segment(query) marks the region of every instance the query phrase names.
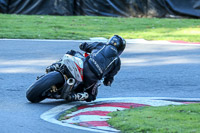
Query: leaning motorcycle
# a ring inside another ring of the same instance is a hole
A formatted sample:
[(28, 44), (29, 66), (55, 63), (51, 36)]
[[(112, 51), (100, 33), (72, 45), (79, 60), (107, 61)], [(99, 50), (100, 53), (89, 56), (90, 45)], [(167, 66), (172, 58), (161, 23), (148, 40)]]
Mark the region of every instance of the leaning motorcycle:
[(78, 53), (74, 55), (66, 54), (63, 56), (60, 62), (61, 66), (59, 66), (59, 69), (46, 73), (46, 74), (39, 77), (36, 82), (31, 85), (28, 89), (26, 93), (26, 96), (29, 101), (33, 103), (37, 103), (47, 98), (60, 99), (67, 99), (67, 98), (69, 94), (74, 92), (79, 85), (83, 83), (83, 63), (85, 58), (82, 54)]

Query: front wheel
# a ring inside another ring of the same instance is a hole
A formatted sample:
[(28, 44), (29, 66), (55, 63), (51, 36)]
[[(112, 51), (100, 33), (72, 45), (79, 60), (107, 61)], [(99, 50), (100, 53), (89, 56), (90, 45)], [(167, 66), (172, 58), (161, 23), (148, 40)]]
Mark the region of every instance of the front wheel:
[(51, 88), (51, 86), (55, 85), (59, 85), (59, 86), (64, 84), (64, 82), (65, 82), (63, 77), (61, 73), (56, 71), (52, 71), (54, 72), (51, 72), (47, 74), (38, 80), (33, 84), (29, 87), (26, 93), (26, 97), (29, 101), (33, 103), (37, 103), (45, 99), (47, 97), (42, 96), (43, 93), (47, 91)]

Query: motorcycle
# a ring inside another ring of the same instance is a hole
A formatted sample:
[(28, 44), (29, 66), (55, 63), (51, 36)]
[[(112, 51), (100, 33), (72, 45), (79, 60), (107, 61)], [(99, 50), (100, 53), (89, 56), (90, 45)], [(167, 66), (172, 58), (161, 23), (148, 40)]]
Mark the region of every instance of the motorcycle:
[(83, 84), (83, 64), (84, 60), (87, 55), (85, 52), (85, 56), (80, 53), (73, 54), (75, 55), (66, 54), (62, 57), (60, 62), (61, 66), (56, 70), (47, 73), (39, 77), (38, 78), (36, 82), (31, 85), (28, 89), (26, 93), (26, 97), (29, 101), (33, 103), (37, 103), (47, 98), (60, 99), (67, 99), (68, 95), (71, 93), (75, 92), (77, 88), (80, 84)]

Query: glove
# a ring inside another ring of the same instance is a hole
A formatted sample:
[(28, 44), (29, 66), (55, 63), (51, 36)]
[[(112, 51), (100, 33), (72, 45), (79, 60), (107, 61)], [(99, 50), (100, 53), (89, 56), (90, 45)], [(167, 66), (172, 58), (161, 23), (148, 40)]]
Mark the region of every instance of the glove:
[(52, 71), (58, 70), (61, 66), (63, 64), (59, 63), (56, 63), (52, 64), (52, 65), (47, 67), (46, 69), (46, 73), (48, 73)]
[(80, 49), (83, 50), (86, 48), (84, 47), (88, 44), (85, 42), (83, 44), (82, 42), (79, 46)]
[(76, 51), (72, 50), (68, 51), (67, 51), (66, 55), (67, 54), (74, 56), (76, 53)]
[(111, 86), (111, 85), (113, 81), (113, 79), (107, 79), (105, 78), (103, 82), (104, 85), (107, 86)]

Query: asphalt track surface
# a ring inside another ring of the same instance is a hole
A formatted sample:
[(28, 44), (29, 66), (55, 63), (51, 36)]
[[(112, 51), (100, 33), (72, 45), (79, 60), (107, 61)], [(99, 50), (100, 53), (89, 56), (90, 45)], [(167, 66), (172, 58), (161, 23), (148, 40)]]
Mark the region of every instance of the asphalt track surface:
[[(78, 50), (78, 46), (80, 42), (75, 41), (52, 41), (30, 40), (0, 40), (0, 91), (1, 89), (0, 98), (0, 133), (38, 133), (45, 132), (49, 133), (78, 132), (91, 132), (61, 126), (47, 122), (41, 119), (40, 115), (46, 111), (61, 104), (66, 103), (62, 100), (46, 100), (37, 104), (32, 104), (27, 101), (25, 96), (26, 90), (35, 80), (36, 76), (43, 74), (46, 67), (47, 66), (56, 61), (68, 50), (73, 49)], [(134, 43), (128, 43), (126, 50), (121, 56), (122, 62), (122, 66), (120, 71), (116, 77), (112, 87), (106, 87), (102, 85), (99, 89), (99, 93), (97, 98), (124, 97), (165, 97), (188, 98), (200, 98), (200, 45), (184, 44), (159, 44), (154, 42), (148, 43), (132, 42)]]

